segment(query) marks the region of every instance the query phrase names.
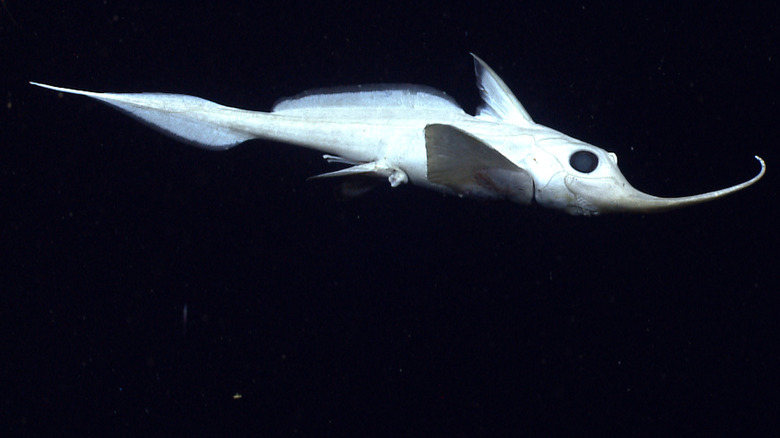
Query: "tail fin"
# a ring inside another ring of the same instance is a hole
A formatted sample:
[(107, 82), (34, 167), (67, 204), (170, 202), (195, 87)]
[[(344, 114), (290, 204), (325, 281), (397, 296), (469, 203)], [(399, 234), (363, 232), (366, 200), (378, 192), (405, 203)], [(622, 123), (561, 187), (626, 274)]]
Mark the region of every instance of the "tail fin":
[(159, 129), (164, 133), (184, 141), (209, 149), (224, 150), (256, 137), (245, 130), (237, 120), (246, 111), (220, 105), (204, 99), (187, 95), (156, 93), (101, 93), (77, 90), (30, 82), (34, 85), (60, 92), (86, 96), (101, 101), (125, 112), (141, 121)]

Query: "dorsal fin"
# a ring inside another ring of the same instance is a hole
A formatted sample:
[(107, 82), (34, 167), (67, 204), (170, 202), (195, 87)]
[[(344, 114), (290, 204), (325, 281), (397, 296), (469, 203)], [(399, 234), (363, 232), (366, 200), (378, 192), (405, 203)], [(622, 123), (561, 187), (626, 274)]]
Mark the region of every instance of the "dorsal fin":
[(477, 117), (497, 121), (504, 121), (523, 126), (529, 126), (533, 124), (533, 120), (512, 92), (498, 75), (481, 59), (472, 53), (475, 63), (475, 67), (477, 79), (477, 85), (484, 103), (478, 108)]
[(399, 107), (397, 108), (440, 110), (451, 112), (463, 112), (455, 100), (445, 93), (431, 87), (411, 84), (370, 84), (365, 85), (316, 89), (306, 91), (297, 95), (279, 100), (273, 107), (273, 113), (288, 113), (303, 110), (318, 109), (361, 108), (378, 108)]

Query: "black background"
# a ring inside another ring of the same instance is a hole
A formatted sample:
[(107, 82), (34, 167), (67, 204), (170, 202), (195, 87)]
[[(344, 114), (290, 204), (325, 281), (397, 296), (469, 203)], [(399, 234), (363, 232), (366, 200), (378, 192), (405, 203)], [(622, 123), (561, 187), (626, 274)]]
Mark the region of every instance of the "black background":
[[(716, 431), (731, 435), (767, 435), (778, 432), (778, 294), (777, 144), (780, 137), (778, 98), (780, 19), (777, 2), (575, 2), (367, 5), (345, 2), (310, 3), (110, 1), (106, 2), (4, 1), (0, 10), (2, 89), (0, 249), (3, 257), (1, 321), (2, 434), (185, 435), (528, 436), (589, 433), (662, 437)], [(501, 75), (536, 121), (617, 153), (624, 174), (637, 188), (662, 196), (688, 195), (734, 184), (757, 173), (756, 153), (767, 159), (767, 176), (754, 187), (716, 202), (664, 214), (574, 217), (541, 208), (456, 199), (410, 186), (383, 187), (357, 200), (338, 202), (332, 181), (306, 182), (307, 176), (331, 170), (316, 152), (258, 140), (219, 154), (180, 144), (101, 104), (28, 86), (30, 80), (95, 91), (161, 91), (191, 94), (245, 109), (269, 110), (275, 100), (309, 88), (362, 83), (424, 83), (448, 92), (471, 113), (478, 103), (470, 51), (479, 55)]]

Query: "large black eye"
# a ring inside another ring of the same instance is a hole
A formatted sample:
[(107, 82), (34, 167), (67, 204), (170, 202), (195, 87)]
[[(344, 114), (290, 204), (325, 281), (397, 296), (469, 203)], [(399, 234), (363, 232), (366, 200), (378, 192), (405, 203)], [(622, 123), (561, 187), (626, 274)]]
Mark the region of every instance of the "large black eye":
[(592, 152), (582, 150), (584, 151), (578, 151), (571, 155), (570, 159), (570, 163), (571, 167), (580, 172), (585, 173), (590, 173), (595, 170), (598, 164), (598, 157)]

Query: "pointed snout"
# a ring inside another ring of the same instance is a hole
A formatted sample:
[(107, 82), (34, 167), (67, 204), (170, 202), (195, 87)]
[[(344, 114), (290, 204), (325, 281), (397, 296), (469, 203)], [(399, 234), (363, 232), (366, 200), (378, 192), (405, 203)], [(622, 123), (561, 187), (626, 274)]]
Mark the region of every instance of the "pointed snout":
[(764, 160), (755, 155), (761, 166), (759, 173), (751, 179), (736, 185), (726, 188), (692, 196), (669, 198), (657, 197), (641, 192), (630, 185), (625, 179), (605, 186), (602, 182), (594, 183), (586, 179), (574, 178), (566, 178), (566, 184), (568, 189), (577, 196), (579, 213), (590, 214), (596, 214), (614, 212), (637, 212), (642, 213), (659, 212), (714, 200), (738, 191), (750, 186), (762, 178), (765, 173), (766, 167)]

